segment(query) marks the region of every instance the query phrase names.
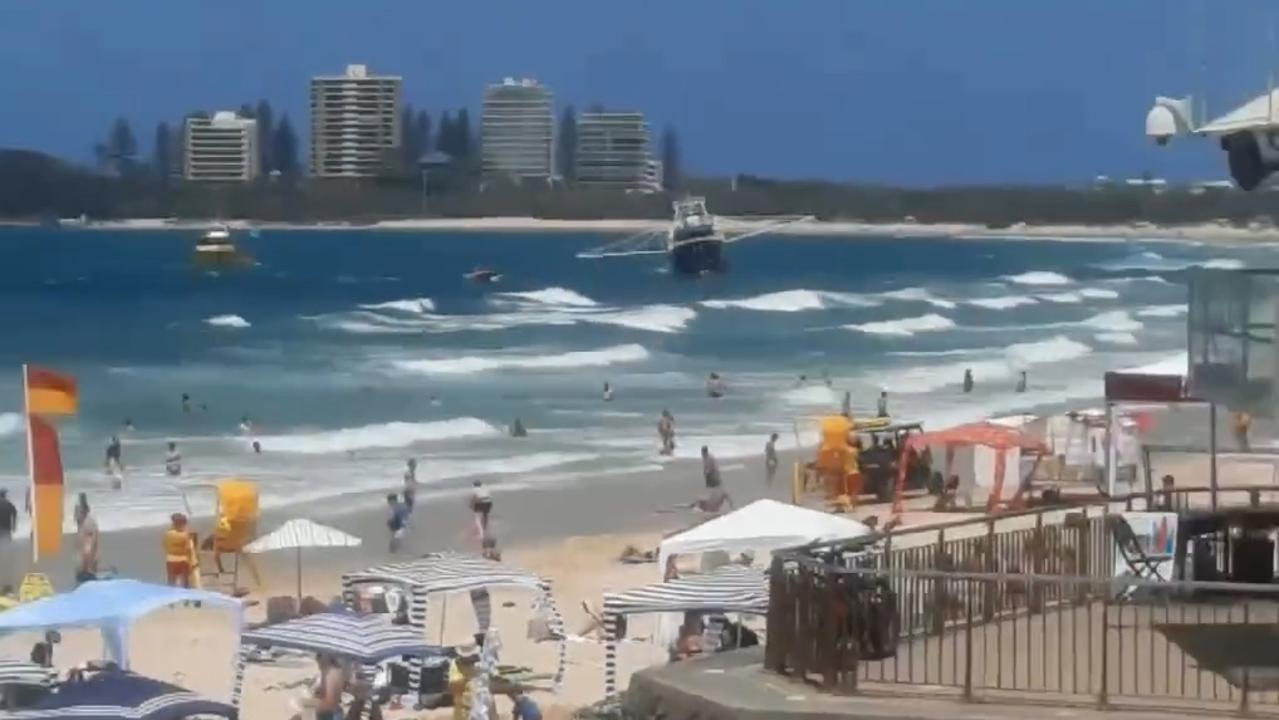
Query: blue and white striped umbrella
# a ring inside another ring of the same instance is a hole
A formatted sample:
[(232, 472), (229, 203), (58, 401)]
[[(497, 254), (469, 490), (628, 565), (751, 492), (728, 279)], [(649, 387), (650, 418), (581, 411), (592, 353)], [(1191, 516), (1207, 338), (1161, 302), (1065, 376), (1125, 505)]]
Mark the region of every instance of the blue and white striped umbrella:
[(321, 613), (245, 632), (242, 636), (242, 644), (266, 647), (286, 648), (327, 654), (352, 659), (364, 664), (377, 664), (387, 659), (401, 656), (424, 657), (444, 655), (442, 648), (425, 643), (419, 630), (410, 626), (392, 625), (385, 616), (341, 613)]
[(121, 671), (117, 672), (103, 672), (82, 681), (63, 684), (25, 709), (3, 713), (4, 720), (180, 720), (196, 716), (236, 719), (238, 711), (230, 705), (208, 699), (176, 686), (146, 677)]
[(56, 680), (56, 671), (31, 662), (12, 659), (0, 658), (0, 686), (12, 685), (49, 687), (53, 685)]

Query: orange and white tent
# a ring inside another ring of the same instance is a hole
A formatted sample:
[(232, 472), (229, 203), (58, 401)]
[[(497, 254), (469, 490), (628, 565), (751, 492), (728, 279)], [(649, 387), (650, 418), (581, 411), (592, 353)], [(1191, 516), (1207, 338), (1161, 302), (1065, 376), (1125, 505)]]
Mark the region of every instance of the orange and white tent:
[[(935, 469), (939, 460), (944, 461), (940, 468), (944, 477), (958, 476), (960, 480), (957, 496), (971, 500), (982, 492), (987, 492), (986, 502), (988, 511), (993, 510), (998, 503), (1016, 496), (1022, 486), (1019, 472), (1021, 452), (1044, 455), (1049, 451), (1040, 440), (1025, 434), (1016, 428), (989, 422), (975, 422), (937, 431), (920, 433), (908, 436), (900, 449), (903, 455), (912, 449), (919, 453), (931, 447)], [(894, 503), (894, 512), (901, 512), (907, 462), (899, 462), (898, 487)]]

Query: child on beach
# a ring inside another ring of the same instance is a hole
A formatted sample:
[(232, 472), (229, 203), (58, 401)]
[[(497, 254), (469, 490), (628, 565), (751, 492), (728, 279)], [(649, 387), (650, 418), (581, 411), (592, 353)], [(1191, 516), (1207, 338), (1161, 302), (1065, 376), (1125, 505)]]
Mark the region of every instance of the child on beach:
[(406, 535), (409, 510), (406, 504), (400, 502), (397, 494), (391, 493), (386, 496), (389, 510), (388, 527), (390, 533), (389, 544), (389, 553), (396, 554), (400, 549), (404, 535)]

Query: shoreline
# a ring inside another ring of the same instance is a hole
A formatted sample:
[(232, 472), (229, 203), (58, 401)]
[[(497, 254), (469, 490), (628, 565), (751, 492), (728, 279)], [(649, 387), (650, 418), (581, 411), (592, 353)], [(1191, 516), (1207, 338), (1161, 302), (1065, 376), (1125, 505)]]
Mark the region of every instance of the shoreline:
[[(773, 235), (794, 237), (883, 236), (918, 238), (948, 237), (959, 240), (976, 239), (1086, 240), (1109, 241), (1117, 240), (1254, 242), (1279, 241), (1279, 228), (1248, 227), (1240, 228), (1220, 223), (1161, 226), (1143, 223), (1119, 225), (1041, 225), (1015, 224), (1005, 228), (990, 228), (980, 224), (952, 223), (929, 224), (904, 222), (882, 223), (813, 220), (789, 226)], [(640, 232), (666, 229), (670, 223), (665, 220), (627, 219), (580, 220), (525, 217), (475, 217), (471, 218), (424, 218), (385, 220), (368, 223), (335, 222), (287, 223), (228, 220), (222, 222), (236, 230), (303, 231), (447, 232), (608, 233)], [(213, 220), (179, 220), (171, 218), (135, 218), (87, 222), (69, 221), (63, 227), (70, 230), (105, 231), (198, 231), (208, 229)], [(723, 223), (728, 230), (749, 231), (764, 226), (768, 222), (723, 218)], [(0, 221), (0, 227), (39, 228), (40, 222)]]

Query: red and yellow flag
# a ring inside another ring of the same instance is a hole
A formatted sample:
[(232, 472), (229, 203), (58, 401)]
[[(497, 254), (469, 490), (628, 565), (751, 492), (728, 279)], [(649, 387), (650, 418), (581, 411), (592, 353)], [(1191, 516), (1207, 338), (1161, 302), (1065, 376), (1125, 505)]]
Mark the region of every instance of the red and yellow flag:
[(70, 415), (77, 413), (78, 397), (76, 382), (72, 377), (39, 367), (26, 365), (24, 371), (27, 413), (38, 415)]
[(49, 423), (37, 415), (28, 414), (28, 424), (32, 486), (32, 541), (33, 557), (37, 562), (41, 556), (54, 554), (59, 551), (63, 528), (63, 472), (56, 429)]

